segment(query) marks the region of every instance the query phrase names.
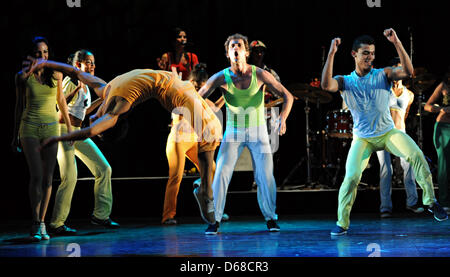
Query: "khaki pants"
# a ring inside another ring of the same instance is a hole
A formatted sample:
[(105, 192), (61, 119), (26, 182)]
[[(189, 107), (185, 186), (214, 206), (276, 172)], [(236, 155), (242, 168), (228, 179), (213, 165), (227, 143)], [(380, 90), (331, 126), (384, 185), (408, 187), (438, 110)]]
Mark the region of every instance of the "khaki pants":
[[(50, 225), (55, 228), (63, 226), (69, 214), (71, 205), (72, 197), (77, 180), (77, 168), (75, 156), (79, 158), (89, 169), (95, 178), (94, 189), (94, 197), (95, 201), (93, 215), (97, 218), (103, 220), (109, 218), (112, 207), (112, 199), (111, 178), (112, 170), (108, 162), (100, 150), (90, 138), (83, 141), (76, 141), (72, 147), (68, 142), (59, 142), (58, 147), (58, 152), (57, 156), (61, 178), (61, 182), (56, 193), (55, 204)], [(67, 133), (66, 125), (60, 124), (61, 134)], [(76, 130), (81, 128), (73, 128)]]
[(347, 230), (350, 224), (350, 213), (357, 194), (357, 187), (360, 181), (362, 174), (368, 163), (372, 152), (381, 150), (385, 150), (399, 157), (403, 158), (410, 163), (414, 171), (416, 180), (423, 191), (422, 199), (425, 206), (434, 203), (435, 199), (432, 177), (429, 167), (421, 150), (413, 140), (406, 134), (395, 128), (381, 136), (370, 138), (362, 138), (354, 137), (348, 155), (346, 163), (346, 172), (344, 180), (339, 191), (339, 197), (338, 218), (337, 225)]

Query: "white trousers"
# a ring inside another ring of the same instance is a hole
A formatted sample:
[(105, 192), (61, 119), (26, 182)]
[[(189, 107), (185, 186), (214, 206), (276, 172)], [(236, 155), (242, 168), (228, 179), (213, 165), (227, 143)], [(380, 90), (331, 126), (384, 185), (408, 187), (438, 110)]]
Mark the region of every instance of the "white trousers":
[(258, 203), (261, 211), (266, 221), (271, 219), (276, 220), (279, 218), (275, 212), (276, 208), (276, 184), (273, 172), (273, 161), (272, 152), (266, 124), (256, 127), (241, 128), (231, 127), (227, 127), (219, 151), (216, 163), (217, 164), (212, 187), (213, 191), (216, 221), (220, 222), (222, 218), (225, 206), (227, 191), (236, 163), (244, 147), (248, 148), (252, 158), (255, 181), (258, 187), (257, 192)]

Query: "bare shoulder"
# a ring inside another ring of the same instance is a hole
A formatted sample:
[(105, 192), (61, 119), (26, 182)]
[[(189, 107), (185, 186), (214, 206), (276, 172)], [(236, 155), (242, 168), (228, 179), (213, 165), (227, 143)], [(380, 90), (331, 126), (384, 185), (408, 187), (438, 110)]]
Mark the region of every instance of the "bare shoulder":
[(256, 75), (258, 78), (259, 79), (265, 82), (267, 81), (271, 81), (276, 80), (275, 78), (270, 72), (259, 67), (254, 66), (256, 67)]
[(218, 72), (213, 75), (210, 79), (212, 81), (217, 84), (221, 85), (221, 84), (225, 83), (225, 76), (223, 70), (222, 70)]

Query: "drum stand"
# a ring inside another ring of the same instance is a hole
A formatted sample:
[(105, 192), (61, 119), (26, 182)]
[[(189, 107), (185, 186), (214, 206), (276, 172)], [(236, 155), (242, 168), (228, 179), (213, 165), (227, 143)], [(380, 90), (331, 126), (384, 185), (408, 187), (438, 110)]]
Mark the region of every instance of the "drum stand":
[[(289, 182), (296, 171), (300, 168), (302, 164), (306, 161), (307, 169), (307, 173), (306, 180), (305, 184), (294, 186), (288, 186), (290, 190), (291, 190), (309, 187), (312, 188), (320, 183), (312, 183), (311, 172), (311, 162), (310, 143), (310, 139), (309, 132), (310, 134), (309, 123), (309, 113), (310, 109), (308, 104), (309, 102), (307, 97), (305, 100), (305, 105), (304, 112), (305, 110), (306, 142), (306, 156), (303, 156), (290, 172), (286, 178), (284, 179), (280, 188), (281, 190), (285, 189), (285, 185)], [(320, 104), (318, 101), (318, 105)]]

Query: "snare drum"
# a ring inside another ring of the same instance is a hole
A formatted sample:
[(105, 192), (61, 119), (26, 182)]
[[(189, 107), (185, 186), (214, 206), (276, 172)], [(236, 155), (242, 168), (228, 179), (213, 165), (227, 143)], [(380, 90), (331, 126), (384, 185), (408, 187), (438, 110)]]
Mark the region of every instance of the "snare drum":
[(341, 109), (342, 110), (337, 110), (329, 111), (326, 118), (327, 122), (326, 131), (329, 137), (342, 138), (352, 138), (353, 122), (351, 114), (349, 110), (345, 110)]

